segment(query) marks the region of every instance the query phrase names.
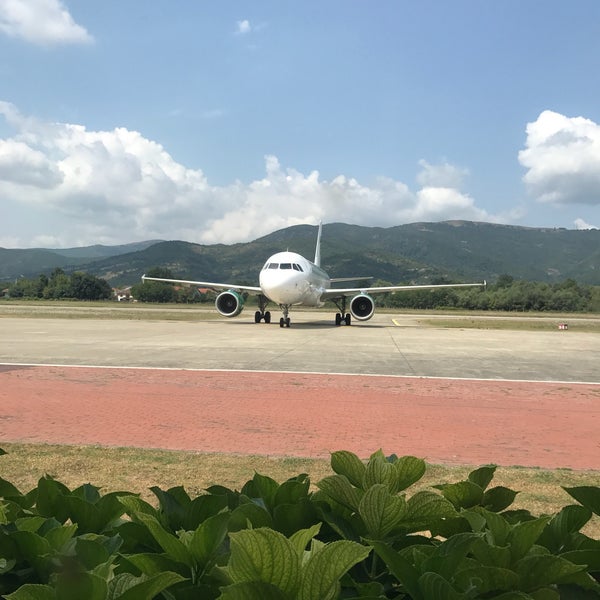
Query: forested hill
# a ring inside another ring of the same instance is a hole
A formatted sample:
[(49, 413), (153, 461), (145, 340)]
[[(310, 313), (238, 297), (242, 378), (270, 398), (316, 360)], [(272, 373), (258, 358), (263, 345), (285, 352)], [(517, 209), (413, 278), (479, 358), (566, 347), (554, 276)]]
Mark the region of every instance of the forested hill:
[[(333, 277), (368, 276), (394, 283), (407, 282), (426, 282), (442, 278), (473, 281), (487, 280), (493, 282), (500, 274), (508, 274), (519, 279), (554, 282), (572, 278), (581, 283), (600, 285), (600, 230), (575, 230), (522, 227), (463, 221), (449, 221), (437, 223), (417, 223), (386, 228), (357, 226), (338, 223), (324, 225), (322, 241), (322, 265)], [(144, 249), (124, 253), (121, 246), (119, 255), (86, 258), (80, 251), (72, 262), (59, 251), (43, 251), (43, 260), (36, 265), (35, 257), (30, 255), (26, 273), (22, 253), (33, 253), (41, 250), (0, 250), (0, 278), (9, 279), (22, 275), (31, 276), (57, 266), (67, 270), (81, 269), (107, 279), (113, 286), (135, 283), (145, 271), (156, 266), (167, 267), (178, 277), (241, 283), (256, 283), (259, 270), (268, 256), (278, 251), (288, 249), (313, 259), (317, 230), (315, 226), (301, 225), (280, 230), (249, 243), (207, 246), (178, 241), (152, 243)], [(49, 252), (56, 252), (56, 265), (49, 264)], [(13, 253), (19, 253), (20, 263), (11, 262)]]

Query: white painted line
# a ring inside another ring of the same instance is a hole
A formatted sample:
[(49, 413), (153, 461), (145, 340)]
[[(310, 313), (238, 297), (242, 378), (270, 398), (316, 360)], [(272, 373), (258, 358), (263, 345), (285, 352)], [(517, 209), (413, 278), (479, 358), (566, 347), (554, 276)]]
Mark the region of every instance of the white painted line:
[(221, 373), (251, 373), (274, 374), (315, 375), (323, 376), (356, 377), (386, 378), (409, 379), (487, 382), (526, 383), (541, 384), (594, 385), (600, 385), (600, 382), (584, 381), (515, 379), (495, 378), (446, 377), (440, 376), (404, 375), (364, 373), (334, 372), (297, 371), (271, 370), (232, 369), (208, 368), (155, 367), (149, 366), (122, 366), (100, 365), (65, 364), (27, 363), (14, 363), (0, 362), (0, 367), (4, 366), (78, 368), (104, 369), (170, 371), (186, 371), (204, 373), (216, 372)]

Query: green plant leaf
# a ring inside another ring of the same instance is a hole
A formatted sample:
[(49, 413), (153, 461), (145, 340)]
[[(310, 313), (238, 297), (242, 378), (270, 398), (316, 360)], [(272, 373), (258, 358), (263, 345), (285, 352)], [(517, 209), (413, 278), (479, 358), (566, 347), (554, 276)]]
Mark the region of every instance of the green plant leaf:
[(150, 577), (144, 575), (140, 577), (135, 577), (130, 574), (117, 575), (110, 583), (108, 593), (106, 600), (151, 600), (167, 588), (177, 583), (184, 581), (185, 579), (176, 573), (168, 572), (163, 572)]
[(203, 566), (214, 556), (225, 539), (230, 515), (229, 513), (220, 513), (209, 518), (199, 525), (193, 534), (190, 542), (189, 549), (195, 561), (199, 564)]
[(435, 486), (442, 491), (443, 496), (453, 504), (457, 508), (467, 509), (481, 504), (483, 499), (483, 490), (479, 485), (468, 480), (455, 483)]
[(395, 475), (395, 480), (393, 492), (399, 492), (406, 489), (421, 479), (426, 471), (426, 466), (425, 461), (413, 456), (404, 456), (394, 461)]
[(223, 588), (218, 600), (289, 600), (290, 596), (286, 595), (283, 591), (273, 585), (262, 582), (256, 582), (246, 582), (236, 583)]
[(453, 517), (457, 516), (456, 510), (452, 504), (443, 497), (435, 493), (426, 491), (422, 491), (413, 495), (407, 502), (407, 511), (402, 524), (412, 531), (428, 530), (433, 527), (438, 519)]
[(36, 584), (24, 584), (14, 592), (5, 596), (6, 600), (56, 600), (56, 593), (52, 586)]
[(518, 588), (519, 584), (519, 576), (512, 570), (495, 566), (487, 566), (479, 565), (463, 569), (455, 573), (453, 579), (457, 586), (463, 591), (471, 591), (476, 590), (478, 596), (492, 592), (498, 592), (509, 591)]
[(227, 568), (227, 572), (234, 583), (251, 582), (261, 582), (273, 585), (288, 594), (292, 594), (296, 591), (299, 581), (301, 560), (292, 543), (280, 533), (268, 528), (260, 528), (252, 530), (245, 530), (230, 534), (231, 550), (231, 556)]
[[(136, 569), (141, 573), (150, 577), (160, 573), (169, 571), (178, 573), (183, 576), (189, 576), (190, 572), (190, 568), (182, 563), (174, 560), (165, 554), (151, 553), (137, 553), (120, 558)], [(128, 565), (127, 569), (129, 572), (130, 568)]]
[(0, 477), (0, 498), (11, 498), (21, 496), (23, 495), (13, 484), (6, 480)]
[(556, 583), (561, 583), (569, 576), (584, 571), (585, 567), (571, 562), (560, 557), (547, 554), (528, 556), (519, 561), (515, 566), (516, 571), (520, 578), (520, 586), (523, 591), (529, 592), (534, 591), (541, 587)]
[(413, 564), (384, 542), (367, 540), (373, 547), (375, 551), (385, 563), (392, 574), (406, 589), (413, 600), (425, 600), (418, 583), (420, 573)]
[(523, 558), (537, 541), (550, 518), (551, 517), (543, 517), (518, 524), (513, 527), (508, 537), (508, 542), (510, 546), (512, 561), (515, 562)]
[(541, 535), (537, 543), (544, 546), (554, 553), (561, 553), (570, 548), (564, 548), (569, 542), (572, 534), (579, 531), (591, 518), (592, 512), (586, 507), (579, 505), (570, 505), (562, 508), (560, 512), (553, 516)]
[(361, 499), (363, 494), (362, 490), (353, 487), (348, 479), (343, 475), (333, 475), (322, 478), (317, 484), (318, 488), (331, 498), (340, 504), (353, 511), (357, 511)]
[(495, 545), (489, 543), (483, 539), (478, 539), (473, 545), (471, 549), (472, 553), (477, 560), (484, 566), (503, 568), (508, 568), (511, 564), (511, 553), (509, 547), (502, 547)]
[(430, 572), (428, 573), (424, 573), (419, 579), (419, 585), (425, 599), (446, 600), (463, 600), (463, 596), (459, 592), (458, 593), (450, 583), (439, 574)]
[(105, 600), (108, 592), (108, 588), (106, 580), (96, 575), (89, 573), (74, 572), (61, 574), (57, 577), (56, 594), (58, 600), (81, 600), (85, 598), (87, 600)]
[(289, 538), (291, 543), (300, 557), (302, 557), (306, 548), (310, 542), (319, 532), (321, 527), (321, 523), (319, 523), (309, 528), (298, 530)]
[(356, 454), (348, 451), (336, 451), (331, 454), (331, 467), (335, 473), (345, 476), (351, 484), (358, 488), (363, 488), (366, 471), (365, 465)]
[(493, 479), (497, 466), (492, 464), (488, 465), (485, 465), (478, 468), (469, 473), (468, 480), (474, 483), (479, 486), (483, 490), (485, 490)]
[(595, 514), (600, 516), (600, 487), (596, 486), (580, 486), (578, 487), (562, 487), (565, 491), (581, 504), (590, 510)]
[(180, 540), (172, 534), (166, 531), (156, 518), (145, 514), (140, 513), (136, 516), (148, 529), (152, 536), (165, 552), (173, 559), (189, 566), (193, 566), (193, 559), (190, 552)]
[(272, 518), (268, 511), (263, 507), (253, 502), (248, 502), (244, 504), (241, 504), (231, 512), (228, 527), (230, 532), (235, 532), (250, 527), (254, 528), (267, 527), (272, 527)]
[(359, 513), (367, 529), (367, 536), (373, 539), (383, 539), (389, 533), (399, 524), (406, 512), (406, 501), (401, 497), (390, 494), (388, 486), (381, 484), (375, 484), (368, 489), (361, 500), (359, 506)]
[(366, 491), (368, 488), (376, 484), (383, 484), (389, 487), (390, 491), (395, 494), (396, 490), (396, 479), (397, 475), (395, 466), (385, 458), (382, 453), (375, 453), (369, 460), (366, 466), (363, 489)]
[(273, 511), (273, 528), (279, 531), (288, 537), (300, 529), (308, 528), (319, 520), (317, 511), (315, 505), (307, 498), (303, 498), (297, 502), (277, 505)]
[(338, 540), (325, 545), (313, 553), (303, 567), (300, 588), (297, 596), (298, 600), (329, 600), (339, 585), (340, 578), (353, 566), (367, 557), (372, 549), (357, 543), (344, 540)]
[(483, 507), (492, 512), (500, 512), (504, 510), (513, 503), (515, 498), (519, 492), (515, 491), (503, 486), (497, 486), (486, 491), (483, 496), (481, 503)]

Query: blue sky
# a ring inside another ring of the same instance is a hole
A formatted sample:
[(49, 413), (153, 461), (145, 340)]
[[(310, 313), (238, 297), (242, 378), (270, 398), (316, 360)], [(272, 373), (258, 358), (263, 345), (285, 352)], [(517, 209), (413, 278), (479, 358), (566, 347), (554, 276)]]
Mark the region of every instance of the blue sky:
[(204, 243), (247, 241), (294, 223), (341, 222), (387, 227), (409, 222), (465, 219), (530, 226), (584, 228), (600, 227), (600, 4), (597, 0), (554, 1), (484, 0), (426, 1), (262, 1), (250, 2), (150, 1), (0, 0), (0, 247), (59, 247), (156, 239), (180, 239)]

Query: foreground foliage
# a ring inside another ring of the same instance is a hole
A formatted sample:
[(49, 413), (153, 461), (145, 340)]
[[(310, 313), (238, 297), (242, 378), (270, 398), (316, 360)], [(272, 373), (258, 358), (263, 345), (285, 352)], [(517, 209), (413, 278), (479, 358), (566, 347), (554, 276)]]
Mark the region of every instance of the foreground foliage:
[(516, 599), (600, 598), (600, 542), (580, 532), (593, 514), (600, 515), (600, 487), (583, 486), (564, 489), (575, 501), (554, 515), (532, 515), (529, 511), (510, 508), (518, 492), (502, 486), (491, 486), (496, 466), (488, 465), (472, 471), (464, 481), (434, 485), (430, 490), (410, 493), (410, 489), (426, 472), (425, 462), (412, 456), (388, 457), (378, 450), (366, 463), (348, 451), (333, 452), (330, 463), (335, 474), (320, 479), (313, 492), (307, 475), (302, 474), (281, 483), (258, 473), (238, 491), (216, 485), (193, 499), (181, 486), (165, 490), (153, 487), (158, 509), (129, 491), (105, 493), (89, 483), (72, 490), (49, 476), (41, 478), (36, 487), (25, 494), (0, 477), (0, 595), (9, 600), (107, 600), (270, 599), (325, 600), (338, 598), (371, 599)]

